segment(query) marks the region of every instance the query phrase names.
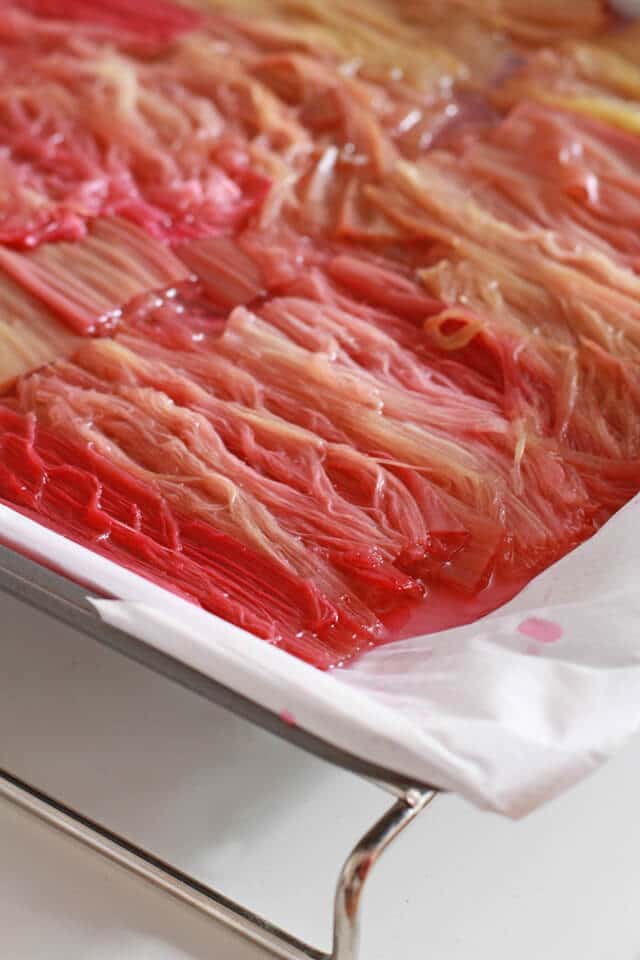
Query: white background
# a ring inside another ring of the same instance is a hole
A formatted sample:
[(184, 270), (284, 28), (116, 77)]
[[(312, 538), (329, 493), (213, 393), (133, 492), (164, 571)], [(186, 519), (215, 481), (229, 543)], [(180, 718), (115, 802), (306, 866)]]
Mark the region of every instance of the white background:
[[(129, 836), (319, 946), (329, 947), (332, 884), (346, 851), (390, 801), (376, 788), (310, 758), (96, 644), (0, 596), (2, 667), (0, 674), (0, 763)], [(525, 821), (515, 824), (478, 812), (454, 798), (440, 797), (393, 847), (372, 878), (365, 897), (364, 960), (640, 960), (640, 741), (635, 742), (594, 778)], [(260, 960), (262, 953), (6, 804), (0, 804), (0, 959), (18, 960)]]

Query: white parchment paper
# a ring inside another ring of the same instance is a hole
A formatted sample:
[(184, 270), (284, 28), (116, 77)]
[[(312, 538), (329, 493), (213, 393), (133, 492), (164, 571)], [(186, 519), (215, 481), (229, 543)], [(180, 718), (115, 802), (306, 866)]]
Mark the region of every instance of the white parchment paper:
[[(562, 792), (608, 758), (640, 727), (640, 498), (633, 500), (592, 539), (536, 579), (508, 605), (472, 625), (399, 642), (367, 653), (354, 666), (324, 674), (1, 505), (0, 529), (3, 540), (120, 599), (93, 601), (101, 618), (216, 679), (275, 712), (287, 711), (301, 727), (362, 757), (402, 774), (457, 792), (476, 804), (517, 818)], [(561, 637), (551, 644), (527, 635), (527, 622), (533, 617), (556, 626)]]

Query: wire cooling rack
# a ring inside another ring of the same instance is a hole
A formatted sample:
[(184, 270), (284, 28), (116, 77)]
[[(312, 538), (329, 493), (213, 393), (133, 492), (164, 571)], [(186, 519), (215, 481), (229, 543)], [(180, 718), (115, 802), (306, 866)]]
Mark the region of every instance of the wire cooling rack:
[(368, 779), (395, 798), (392, 806), (350, 852), (338, 877), (335, 894), (333, 946), (330, 954), (321, 952), (163, 860), (124, 837), (99, 824), (7, 770), (0, 769), (0, 795), (131, 872), (232, 929), (283, 960), (358, 960), (361, 896), (368, 875), (385, 848), (431, 803), (437, 791), (427, 784), (414, 783), (289, 724), (275, 714), (185, 664), (104, 623), (87, 600), (87, 591), (64, 577), (6, 547), (0, 546), (0, 592), (7, 593), (273, 734), (326, 761)]

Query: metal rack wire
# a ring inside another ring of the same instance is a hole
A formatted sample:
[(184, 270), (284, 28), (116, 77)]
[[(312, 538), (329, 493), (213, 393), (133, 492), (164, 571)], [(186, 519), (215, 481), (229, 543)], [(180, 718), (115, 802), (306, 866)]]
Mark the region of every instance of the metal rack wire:
[(426, 784), (408, 783), (404, 779), (284, 722), (281, 718), (195, 670), (120, 631), (104, 625), (88, 602), (86, 590), (6, 547), (0, 546), (0, 591), (9, 594), (191, 690), (256, 725), (333, 764), (371, 780), (395, 798), (393, 805), (368, 831), (347, 857), (336, 883), (332, 953), (326, 954), (303, 942), (210, 887), (46, 793), (7, 770), (0, 769), (0, 798), (10, 801), (132, 873), (227, 926), (283, 960), (358, 960), (361, 896), (368, 875), (383, 852), (435, 797), (437, 791)]

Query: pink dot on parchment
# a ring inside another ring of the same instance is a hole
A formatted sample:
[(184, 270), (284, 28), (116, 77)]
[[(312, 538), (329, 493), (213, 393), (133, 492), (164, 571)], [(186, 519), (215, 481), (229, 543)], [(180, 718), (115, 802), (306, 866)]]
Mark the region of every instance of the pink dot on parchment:
[(561, 638), (563, 631), (560, 625), (552, 621), (542, 618), (534, 617), (530, 617), (521, 622), (518, 627), (518, 631), (522, 634), (543, 643), (553, 643)]
[(283, 710), (280, 714), (280, 719), (286, 724), (290, 726), (296, 726), (297, 722), (295, 716), (291, 712), (287, 710)]

